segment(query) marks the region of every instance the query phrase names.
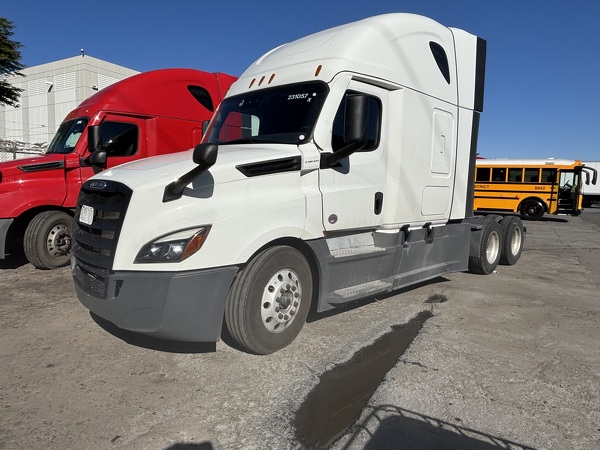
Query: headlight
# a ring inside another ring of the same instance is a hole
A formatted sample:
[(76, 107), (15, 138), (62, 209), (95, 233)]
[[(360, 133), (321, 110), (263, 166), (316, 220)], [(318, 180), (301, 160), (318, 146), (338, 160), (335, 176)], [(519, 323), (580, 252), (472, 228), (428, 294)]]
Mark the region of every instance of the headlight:
[(191, 256), (201, 248), (210, 230), (210, 226), (204, 226), (191, 229), (182, 230), (159, 238), (143, 246), (135, 258), (134, 263), (153, 263), (180, 262)]

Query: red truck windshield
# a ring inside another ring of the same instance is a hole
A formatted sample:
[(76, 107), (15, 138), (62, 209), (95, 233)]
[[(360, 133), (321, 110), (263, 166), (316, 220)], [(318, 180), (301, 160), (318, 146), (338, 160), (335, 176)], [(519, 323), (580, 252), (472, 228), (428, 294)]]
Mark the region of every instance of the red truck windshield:
[(86, 127), (88, 122), (88, 118), (79, 118), (63, 122), (60, 126), (50, 144), (46, 152), (47, 153), (67, 154), (72, 152)]

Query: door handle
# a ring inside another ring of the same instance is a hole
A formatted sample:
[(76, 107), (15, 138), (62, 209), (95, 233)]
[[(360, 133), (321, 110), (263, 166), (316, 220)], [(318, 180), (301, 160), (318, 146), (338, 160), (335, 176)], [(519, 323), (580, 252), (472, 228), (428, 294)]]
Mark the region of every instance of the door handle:
[(374, 213), (375, 215), (379, 215), (381, 213), (383, 204), (383, 193), (381, 192), (377, 192), (375, 193), (374, 204)]

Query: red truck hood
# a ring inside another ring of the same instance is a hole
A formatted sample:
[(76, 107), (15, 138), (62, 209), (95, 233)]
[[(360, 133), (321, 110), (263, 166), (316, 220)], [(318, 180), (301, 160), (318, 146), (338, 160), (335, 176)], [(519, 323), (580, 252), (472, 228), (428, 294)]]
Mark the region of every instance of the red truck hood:
[(80, 183), (79, 169), (79, 157), (75, 154), (68, 155), (60, 154), (50, 154), (32, 158), (21, 159), (0, 163), (0, 218), (13, 218), (17, 217), (27, 210), (40, 206), (54, 206), (59, 207), (63, 206), (67, 193), (67, 187), (66, 178), (69, 167), (78, 170), (72, 173), (77, 189)]
[(65, 155), (61, 154), (49, 154), (35, 157), (19, 159), (0, 163), (0, 173), (2, 173), (2, 182), (9, 182), (8, 178), (23, 176), (27, 173), (57, 169), (63, 169), (65, 165)]

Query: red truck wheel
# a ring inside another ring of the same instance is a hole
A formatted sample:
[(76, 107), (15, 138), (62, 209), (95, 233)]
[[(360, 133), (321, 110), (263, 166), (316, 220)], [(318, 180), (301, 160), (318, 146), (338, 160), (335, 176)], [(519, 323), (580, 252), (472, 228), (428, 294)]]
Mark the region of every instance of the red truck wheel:
[(42, 269), (53, 269), (68, 265), (70, 257), (72, 226), (73, 218), (67, 213), (60, 211), (45, 211), (34, 217), (27, 227), (25, 231), (23, 243), (24, 252), (29, 262), (37, 268)]

